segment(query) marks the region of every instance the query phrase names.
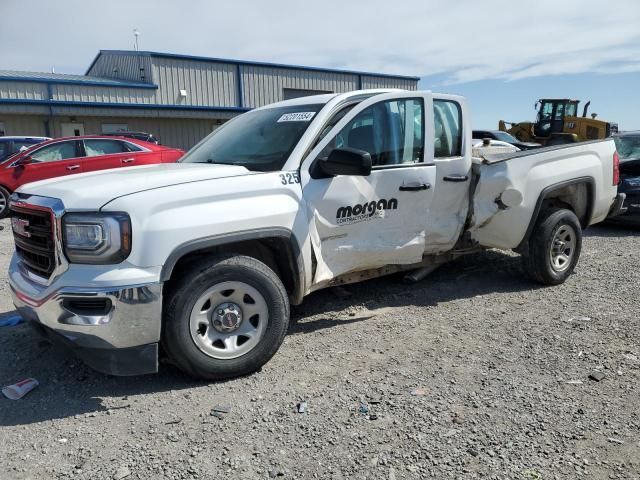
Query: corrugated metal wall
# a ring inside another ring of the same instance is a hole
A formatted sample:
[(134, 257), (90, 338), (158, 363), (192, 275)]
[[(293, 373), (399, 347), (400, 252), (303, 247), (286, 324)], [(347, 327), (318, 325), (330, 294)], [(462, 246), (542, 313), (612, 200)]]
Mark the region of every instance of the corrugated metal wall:
[(397, 88), (409, 90), (417, 90), (417, 80), (399, 78), (362, 75), (362, 89), (379, 88)]
[(148, 104), (155, 103), (155, 96), (156, 90), (143, 88), (132, 88), (92, 86), (86, 86), (74, 84), (51, 84), (52, 100), (63, 101), (113, 103), (144, 104)]
[(43, 116), (23, 115), (9, 115), (0, 111), (0, 123), (2, 123), (4, 127), (5, 135), (46, 136), (46, 126), (47, 117)]
[(47, 100), (48, 98), (47, 85), (40, 83), (9, 81), (0, 81), (0, 98), (5, 99), (36, 100)]
[(93, 76), (110, 78), (148, 83), (155, 83), (151, 66), (151, 56), (102, 53), (87, 74)]
[[(73, 84), (53, 84), (51, 86), (51, 99), (59, 101), (117, 103), (146, 104), (154, 103), (157, 90), (144, 88), (132, 88), (92, 86)], [(0, 99), (23, 100), (49, 100), (49, 93), (46, 83), (8, 81), (0, 81)]]
[[(153, 57), (153, 76), (159, 87), (154, 98), (154, 103), (162, 104), (200, 106), (213, 106), (234, 107), (238, 105), (236, 75), (236, 66), (232, 64)], [(186, 98), (180, 95), (180, 90), (185, 90), (187, 94)]]
[(283, 88), (289, 88), (311, 90), (319, 90), (329, 92), (345, 92), (357, 89), (358, 85), (358, 75), (328, 72), (310, 71), (279, 68), (270, 68), (259, 66), (241, 66), (244, 91), (244, 106), (252, 108), (283, 100)]
[[(153, 78), (159, 86), (153, 103), (174, 105), (239, 107), (237, 76), (238, 68), (242, 77), (243, 95), (243, 107), (252, 108), (283, 100), (283, 89), (315, 90), (336, 93), (342, 93), (358, 89), (361, 77), (362, 88), (401, 88), (413, 90), (417, 89), (417, 81), (410, 79), (364, 75), (346, 73), (296, 69), (229, 63), (178, 59), (172, 58), (152, 57)], [(187, 97), (180, 96), (180, 90), (186, 90)]]

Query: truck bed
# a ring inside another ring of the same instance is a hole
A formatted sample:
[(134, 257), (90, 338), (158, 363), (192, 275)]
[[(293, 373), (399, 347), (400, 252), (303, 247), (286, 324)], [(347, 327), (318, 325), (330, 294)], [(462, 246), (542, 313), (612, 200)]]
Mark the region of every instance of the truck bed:
[(609, 137), (608, 139), (600, 139), (577, 143), (550, 146), (527, 150), (522, 150), (517, 152), (501, 153), (487, 153), (473, 159), (480, 163), (489, 165), (506, 161), (517, 158), (527, 157), (533, 155), (538, 155), (547, 152), (554, 152), (560, 150), (572, 149), (578, 147), (582, 147), (586, 145), (612, 141)]
[(550, 195), (556, 195), (558, 204), (571, 206), (584, 227), (605, 219), (617, 193), (617, 187), (613, 183), (613, 160), (615, 145), (611, 138), (574, 144), (553, 146), (532, 150), (500, 154), (493, 153), (474, 158), (474, 174), (477, 182), (473, 199), (473, 210), (469, 230), (473, 239), (483, 246), (493, 248), (514, 249), (521, 245), (526, 236), (543, 200)]

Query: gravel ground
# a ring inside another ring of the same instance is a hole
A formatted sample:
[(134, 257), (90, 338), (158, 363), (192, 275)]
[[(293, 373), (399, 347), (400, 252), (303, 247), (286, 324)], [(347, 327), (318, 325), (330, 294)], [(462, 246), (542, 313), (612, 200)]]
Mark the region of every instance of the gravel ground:
[[(0, 381), (5, 385), (32, 375), (42, 384), (19, 402), (0, 398), (0, 478), (150, 479), (279, 478), (359, 479), (446, 478), (547, 479), (551, 478), (640, 479), (640, 327), (637, 289), (640, 282), (640, 232), (599, 226), (588, 231), (577, 272), (562, 287), (540, 288), (523, 278), (516, 255), (492, 251), (465, 258), (445, 266), (417, 285), (407, 286), (394, 276), (349, 287), (347, 292), (319, 291), (293, 312), (294, 321), (279, 354), (256, 375), (213, 385), (192, 381), (166, 365), (158, 375), (119, 379), (93, 372), (64, 351), (38, 340), (25, 325), (0, 329)], [(7, 221), (0, 222), (6, 228), (0, 232), (0, 308), (12, 312), (5, 273), (12, 246)], [(227, 406), (230, 412), (211, 416), (212, 408)], [(588, 379), (597, 370), (606, 376), (599, 382)], [(305, 413), (298, 413), (298, 403), (306, 402)]]

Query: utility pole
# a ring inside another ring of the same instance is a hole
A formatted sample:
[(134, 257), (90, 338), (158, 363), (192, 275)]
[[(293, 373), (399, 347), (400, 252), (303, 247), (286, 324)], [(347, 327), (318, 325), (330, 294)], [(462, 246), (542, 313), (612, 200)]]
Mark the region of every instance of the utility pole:
[(135, 51), (139, 51), (139, 38), (140, 32), (135, 28), (134, 27), (133, 34), (135, 39), (134, 46)]

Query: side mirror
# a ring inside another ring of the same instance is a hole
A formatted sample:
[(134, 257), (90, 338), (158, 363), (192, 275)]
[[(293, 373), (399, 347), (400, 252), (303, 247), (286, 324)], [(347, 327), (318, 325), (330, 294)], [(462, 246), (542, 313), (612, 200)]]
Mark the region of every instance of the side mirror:
[(19, 166), (23, 166), (32, 163), (32, 157), (28, 155), (20, 159), (17, 164)]
[(364, 176), (370, 176), (372, 164), (371, 156), (368, 152), (358, 149), (346, 147), (332, 150), (327, 159), (318, 160), (318, 166), (321, 172), (329, 176), (343, 175)]

